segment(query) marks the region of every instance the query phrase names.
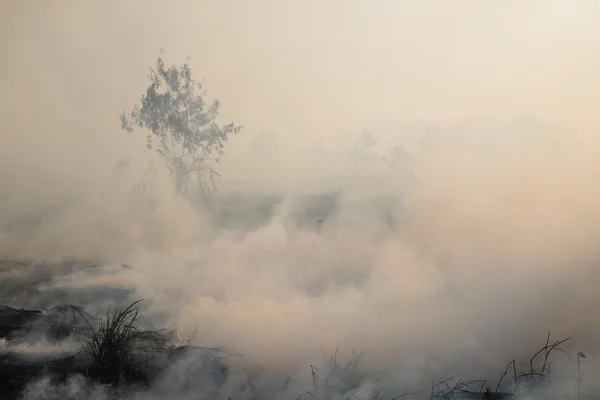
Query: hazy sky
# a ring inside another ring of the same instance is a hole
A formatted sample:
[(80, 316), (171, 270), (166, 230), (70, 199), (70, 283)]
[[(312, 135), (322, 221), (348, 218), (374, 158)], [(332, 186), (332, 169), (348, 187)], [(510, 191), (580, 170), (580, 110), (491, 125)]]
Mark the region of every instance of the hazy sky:
[(206, 79), (208, 91), (223, 100), (223, 114), (246, 126), (248, 132), (263, 130), (300, 135), (326, 135), (358, 129), (382, 116), (394, 119), (497, 117), (532, 114), (546, 120), (567, 121), (571, 127), (597, 126), (596, 110), (600, 100), (600, 24), (600, 3), (592, 0), (499, 1), (459, 0), (450, 2), (432, 1), (353, 1), (349, 0), (267, 1), (99, 1), (3, 1), (0, 28), (3, 58), (1, 82), (12, 95), (5, 101), (16, 110), (24, 104), (58, 113), (77, 114), (88, 123), (96, 119), (116, 125), (118, 113), (136, 102), (144, 88), (147, 71), (163, 47), (166, 63), (182, 63), (189, 54), (197, 77)]

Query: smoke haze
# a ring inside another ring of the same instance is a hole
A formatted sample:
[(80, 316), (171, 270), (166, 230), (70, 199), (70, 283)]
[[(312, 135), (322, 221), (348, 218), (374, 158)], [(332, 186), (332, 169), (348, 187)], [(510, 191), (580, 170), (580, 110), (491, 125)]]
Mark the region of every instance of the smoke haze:
[[(555, 336), (573, 336), (573, 350), (597, 354), (600, 321), (596, 320), (600, 225), (600, 143), (596, 139), (600, 98), (600, 3), (592, 1), (458, 1), (448, 5), (430, 1), (229, 1), (118, 1), (2, 2), (0, 10), (2, 144), (0, 148), (0, 256), (10, 260), (91, 261), (106, 265), (101, 271), (57, 271), (41, 281), (34, 297), (2, 296), (22, 306), (41, 307), (69, 296), (101, 311), (113, 298), (147, 298), (148, 315), (201, 346), (231, 348), (272, 372), (306, 374), (306, 367), (335, 350), (364, 349), (366, 369), (387, 372), (408, 385), (427, 376), (473, 371), (495, 378), (512, 358), (526, 357), (542, 343), (549, 328)], [(196, 78), (205, 80), (209, 95), (222, 101), (222, 121), (233, 120), (245, 129), (225, 146), (218, 210), (210, 210), (178, 198), (163, 170), (145, 192), (133, 191), (157, 157), (145, 148), (143, 135), (120, 132), (118, 115), (136, 104), (147, 86), (146, 74), (163, 48), (166, 65), (184, 63), (188, 55)], [(379, 158), (351, 157), (351, 150), (365, 127), (376, 139)], [(407, 156), (399, 166), (390, 166), (390, 150), (401, 145)], [(111, 287), (106, 298), (85, 297), (86, 289)], [(0, 274), (7, 282), (27, 272), (23, 269)], [(586, 368), (595, 371), (594, 357)]]

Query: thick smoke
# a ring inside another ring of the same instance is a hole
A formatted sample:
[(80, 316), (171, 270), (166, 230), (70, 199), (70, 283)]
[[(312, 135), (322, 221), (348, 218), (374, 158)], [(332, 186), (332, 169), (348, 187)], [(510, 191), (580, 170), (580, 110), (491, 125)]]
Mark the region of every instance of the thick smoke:
[[(595, 95), (584, 103), (581, 93), (594, 87), (590, 80), (565, 90), (555, 79), (570, 72), (586, 79), (588, 59), (571, 44), (579, 38), (599, 35), (576, 8), (570, 9), (564, 27), (556, 16), (531, 3), (526, 7), (492, 11), (516, 24), (518, 33), (531, 35), (544, 53), (522, 61), (522, 70), (505, 61), (492, 66), (483, 57), (474, 59), (475, 71), (461, 72), (470, 52), (484, 51), (488, 34), (470, 40), (466, 29), (457, 32), (458, 54), (451, 57), (443, 46), (449, 41), (432, 39), (419, 30), (417, 38), (433, 57), (421, 57), (411, 43), (390, 41), (389, 35), (410, 32), (411, 27), (396, 32), (382, 10), (362, 10), (376, 32), (355, 42), (359, 50), (367, 40), (404, 50), (404, 66), (392, 74), (399, 58), (372, 59), (372, 67), (340, 68), (340, 83), (329, 74), (350, 54), (321, 20), (335, 12), (328, 7), (315, 17), (321, 33), (340, 58), (335, 67), (318, 69), (319, 61), (334, 63), (320, 46), (298, 36), (310, 7), (297, 14), (283, 6), (282, 19), (295, 22), (284, 34), (291, 49), (303, 49), (304, 63), (291, 72), (272, 73), (294, 65), (265, 27), (250, 26), (234, 11), (238, 32), (253, 32), (244, 45), (237, 45), (226, 31), (218, 43), (204, 43), (230, 26), (196, 28), (188, 15), (228, 15), (219, 5), (206, 5), (206, 13), (190, 4), (167, 11), (148, 5), (138, 9), (107, 4), (99, 16), (82, 8), (39, 4), (31, 11), (17, 5), (3, 6), (14, 20), (1, 25), (22, 39), (7, 44), (2, 80), (13, 95), (5, 97), (0, 162), (0, 254), (3, 259), (55, 262), (56, 267), (15, 266), (1, 271), (0, 279), (29, 288), (26, 296), (14, 287), (2, 289), (2, 301), (25, 307), (45, 307), (59, 303), (79, 303), (99, 313), (112, 303), (147, 298), (144, 313), (155, 324), (176, 328), (181, 341), (205, 347), (224, 347), (244, 355), (241, 365), (263, 367), (265, 391), (288, 375), (310, 383), (310, 364), (319, 364), (338, 348), (349, 358), (353, 349), (364, 350), (360, 374), (393, 382), (400, 388), (419, 389), (435, 380), (466, 372), (477, 378), (497, 378), (512, 358), (526, 364), (531, 353), (543, 344), (548, 329), (557, 337), (572, 336), (569, 350), (589, 354), (588, 375), (596, 370), (599, 324), (593, 313), (600, 299), (596, 290), (600, 212), (600, 148), (588, 131), (568, 129), (595, 126), (590, 110), (597, 104)], [(143, 148), (143, 139), (118, 131), (118, 112), (132, 105), (144, 88), (144, 73), (162, 45), (173, 63), (194, 47), (193, 65), (201, 73), (206, 58), (209, 93), (221, 96), (227, 114), (246, 126), (243, 136), (230, 144), (220, 170), (224, 176), (216, 205), (192, 204), (175, 194), (165, 173), (149, 174), (148, 166), (159, 161)], [(167, 393), (201, 390), (186, 383), (191, 366), (177, 364), (155, 389), (157, 398)], [(524, 55), (525, 51), (498, 21), (497, 57)], [(376, 157), (351, 152), (364, 125), (380, 141)], [(431, 8), (414, 6), (397, 12), (439, 22), (438, 33), (455, 26)], [(436, 70), (436, 80), (417, 86), (411, 74), (424, 65)], [(512, 118), (529, 110), (548, 120), (557, 113), (564, 126)], [(397, 79), (407, 85), (394, 104), (390, 93), (378, 101), (382, 86), (398, 87)], [(240, 78), (246, 58), (255, 51), (271, 58), (249, 61), (247, 72), (260, 82)], [(553, 95), (571, 94), (580, 108), (545, 96), (542, 87), (551, 87)], [(538, 72), (543, 60), (569, 48), (571, 57), (551, 58), (558, 66)], [(408, 117), (439, 118), (440, 124), (393, 124)], [(296, 72), (304, 71), (310, 96), (291, 80)], [(64, 387), (51, 389), (60, 397), (82, 386), (72, 380)], [(338, 28), (346, 32), (358, 16), (344, 8), (347, 20)], [(48, 389), (49, 380), (29, 388), (31, 398)], [(461, 7), (466, 16), (482, 14), (475, 2)], [(406, 149), (400, 164), (391, 163), (396, 144)], [(271, 22), (266, 7), (262, 2), (252, 14)], [(63, 261), (97, 263), (101, 268), (81, 268)], [(565, 35), (575, 21), (590, 28)], [(341, 85), (353, 78), (358, 73), (367, 84)], [(524, 94), (508, 93), (500, 77)], [(369, 392), (377, 383), (366, 379), (360, 389)], [(104, 397), (104, 388), (94, 387), (90, 396)], [(484, 94), (466, 79), (470, 77), (487, 90)], [(444, 67), (431, 67), (438, 58), (447, 61)], [(388, 119), (368, 124), (380, 112)], [(457, 21), (467, 18), (454, 10)], [(131, 21), (151, 21), (139, 26)]]

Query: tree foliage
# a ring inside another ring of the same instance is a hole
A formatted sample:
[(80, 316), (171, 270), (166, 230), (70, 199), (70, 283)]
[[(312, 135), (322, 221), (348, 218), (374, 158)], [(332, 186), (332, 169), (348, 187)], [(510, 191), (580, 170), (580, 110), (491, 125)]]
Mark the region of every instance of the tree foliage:
[(375, 149), (378, 143), (375, 137), (372, 133), (365, 129), (364, 129), (360, 135), (359, 135), (358, 139), (352, 148), (350, 152), (350, 156), (354, 159), (358, 161), (362, 161), (376, 158), (377, 156)]
[(203, 192), (209, 187), (214, 188), (214, 179), (218, 174), (211, 165), (219, 162), (226, 142), (230, 136), (238, 134), (242, 128), (231, 123), (222, 126), (216, 122), (221, 104), (217, 98), (210, 103), (205, 100), (206, 92), (201, 84), (194, 80), (190, 66), (186, 63), (179, 67), (175, 65), (167, 68), (159, 55), (155, 68), (151, 68), (149, 76), (150, 84), (145, 93), (141, 98), (141, 106), (136, 104), (131, 112), (120, 114), (122, 129), (128, 132), (133, 132), (134, 128), (147, 129), (147, 147), (156, 149), (166, 162), (167, 167), (174, 178), (177, 190), (181, 192), (188, 192), (190, 182), (195, 182)]

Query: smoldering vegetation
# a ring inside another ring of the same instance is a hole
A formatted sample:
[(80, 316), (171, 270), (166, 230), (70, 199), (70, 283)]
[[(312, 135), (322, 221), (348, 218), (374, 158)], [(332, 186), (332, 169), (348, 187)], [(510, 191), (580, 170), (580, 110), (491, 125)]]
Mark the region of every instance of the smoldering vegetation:
[(0, 204), (0, 399), (174, 399), (373, 400), (477, 398), (586, 399), (598, 394), (598, 267), (600, 146), (596, 137), (598, 98), (598, 7), (592, 2), (461, 2), (445, 8), (434, 2), (328, 2), (135, 2), (7, 3), (0, 6), (1, 83)]
[[(15, 218), (2, 230), (15, 256), (2, 262), (1, 302), (13, 308), (1, 308), (3, 395), (9, 398), (113, 398), (350, 399), (414, 399), (591, 397), (596, 389), (589, 377), (595, 370), (597, 324), (593, 315), (595, 265), (593, 183), (584, 179), (594, 169), (594, 150), (569, 135), (515, 136), (514, 132), (540, 129), (534, 121), (494, 125), (498, 132), (480, 136), (476, 129), (439, 131), (433, 138), (426, 134), (398, 172), (385, 150), (366, 149), (358, 156), (354, 145), (330, 157), (343, 166), (303, 187), (289, 185), (279, 193), (271, 187), (239, 188), (225, 181), (214, 203), (192, 205), (180, 220), (161, 210), (161, 203), (185, 205), (190, 201), (164, 195), (166, 188), (120, 191), (122, 204), (146, 204), (143, 212), (118, 222), (148, 229), (192, 222), (199, 230), (185, 230), (186, 238), (170, 227), (171, 236), (91, 235), (90, 257), (73, 247), (87, 231), (80, 226), (64, 226), (82, 211), (106, 218), (107, 207), (87, 200), (71, 208), (49, 211), (18, 230)], [(345, 171), (354, 173), (350, 183), (334, 175)], [(62, 236), (45, 236), (56, 223)], [(15, 246), (27, 238), (39, 247)], [(122, 253), (123, 241), (133, 250)], [(98, 230), (108, 227), (98, 220)], [(487, 146), (491, 135), (496, 145)], [(371, 184), (379, 179), (379, 190)]]

